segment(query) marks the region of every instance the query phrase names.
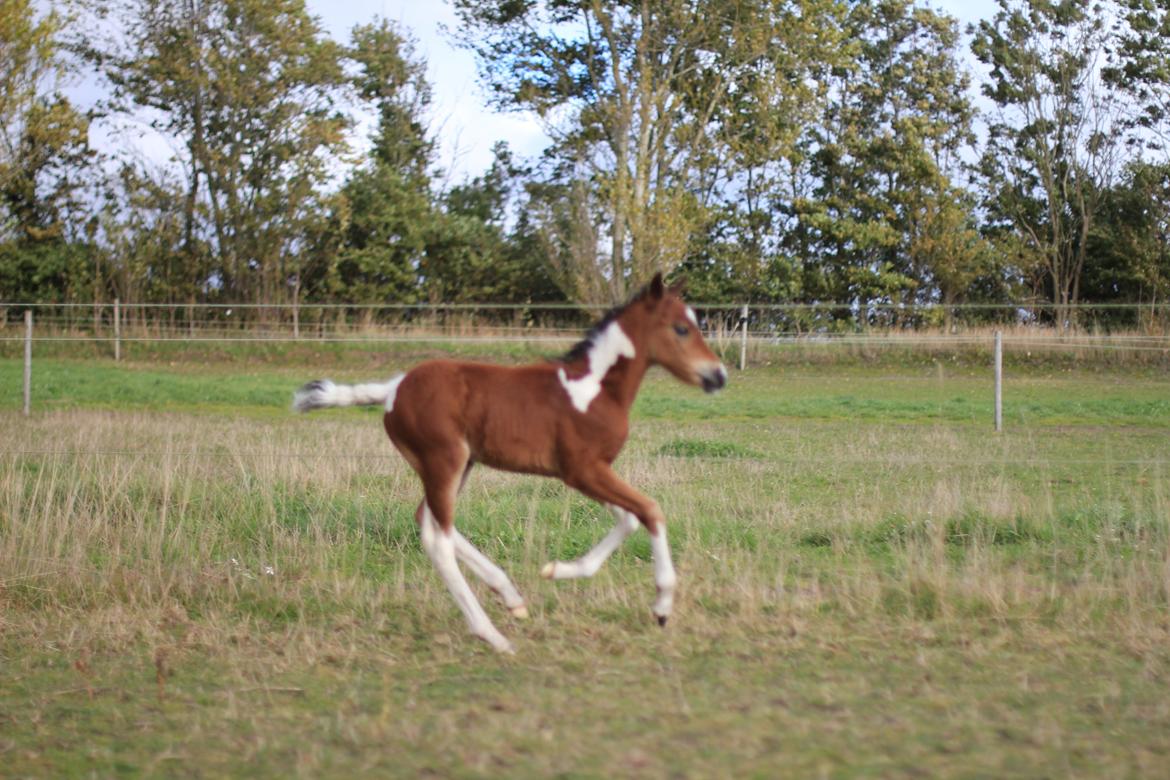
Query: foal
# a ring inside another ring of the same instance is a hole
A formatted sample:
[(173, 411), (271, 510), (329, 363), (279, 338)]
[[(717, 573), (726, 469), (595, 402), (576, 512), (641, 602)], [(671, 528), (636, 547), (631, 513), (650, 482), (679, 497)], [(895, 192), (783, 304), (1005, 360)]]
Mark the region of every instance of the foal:
[(516, 367), (505, 367), (450, 360), (431, 360), (382, 384), (336, 385), (327, 379), (308, 383), (295, 393), (294, 408), (300, 411), (339, 406), (385, 404), (384, 425), (391, 441), (422, 480), (425, 495), (416, 512), (422, 544), (466, 618), (471, 632), (500, 651), (512, 652), (511, 644), (494, 626), (460, 572), (458, 560), (496, 592), (515, 618), (527, 618), (525, 602), (507, 575), (454, 528), (454, 509), (457, 495), (474, 462), (509, 471), (554, 477), (609, 507), (617, 524), (596, 546), (576, 561), (546, 563), (542, 576), (557, 579), (590, 577), (640, 523), (650, 533), (657, 595), (652, 611), (663, 626), (671, 612), (676, 580), (666, 536), (665, 518), (657, 502), (634, 489), (610, 468), (627, 439), (629, 411), (648, 367), (660, 364), (680, 380), (713, 392), (726, 385), (727, 371), (705, 343), (693, 311), (683, 303), (677, 288), (666, 288), (660, 274), (627, 304), (609, 313), (560, 361)]

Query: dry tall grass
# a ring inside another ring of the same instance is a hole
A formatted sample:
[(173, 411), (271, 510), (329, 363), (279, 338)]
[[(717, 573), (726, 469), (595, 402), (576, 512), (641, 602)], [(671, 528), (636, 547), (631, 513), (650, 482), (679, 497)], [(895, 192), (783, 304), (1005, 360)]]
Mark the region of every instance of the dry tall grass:
[[(1170, 511), (1165, 445), (1143, 466), (1117, 444), (1116, 462), (1083, 463), (1050, 431), (995, 440), (961, 428), (851, 428), (845, 424), (704, 424), (687, 429), (693, 441), (728, 439), (751, 442), (741, 457), (672, 457), (659, 454), (678, 429), (640, 429), (622, 468), (633, 482), (663, 501), (684, 580), (678, 621), (693, 632), (717, 634), (781, 613), (795, 617), (829, 609), (848, 615), (937, 620), (1101, 620), (1129, 634), (1164, 631), (1170, 583), (1167, 525)], [(8, 625), (97, 611), (150, 622), (160, 609), (197, 607), (202, 614), (310, 625), (344, 610), (371, 619), (417, 609), (437, 617), (433, 631), (455, 630), (450, 604), (418, 549), (411, 518), (419, 487), (370, 416), (321, 417), (284, 423), (107, 412), (67, 412), (22, 422), (10, 417), (0, 476), (0, 596), (8, 605)], [(604, 531), (605, 514), (553, 483), (479, 469), (461, 501), (460, 526), (508, 568), (531, 600), (546, 607), (583, 628), (594, 610), (644, 611), (650, 584), (646, 545), (636, 541), (594, 582), (555, 587), (535, 577), (543, 560), (580, 553)]]

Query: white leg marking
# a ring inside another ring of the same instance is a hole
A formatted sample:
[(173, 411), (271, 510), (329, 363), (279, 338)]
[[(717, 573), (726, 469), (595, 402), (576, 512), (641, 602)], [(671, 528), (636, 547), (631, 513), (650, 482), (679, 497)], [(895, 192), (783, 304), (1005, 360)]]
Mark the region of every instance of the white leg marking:
[(588, 371), (583, 377), (570, 380), (563, 368), (558, 370), (558, 377), (569, 396), (572, 404), (578, 411), (585, 413), (593, 399), (600, 393), (602, 380), (610, 369), (623, 357), (631, 359), (636, 355), (635, 346), (617, 321), (611, 323), (599, 334), (587, 353)]
[(660, 523), (657, 529), (658, 533), (651, 536), (651, 546), (654, 565), (654, 572), (657, 591), (657, 597), (652, 611), (658, 618), (660, 625), (664, 625), (672, 610), (674, 594), (677, 582), (677, 577), (671, 559), (665, 523)]
[(473, 545), (457, 530), (453, 530), (456, 557), (503, 599), (505, 605), (515, 617), (522, 619), (529, 617), (524, 600), (510, 579), (502, 569)]
[(549, 562), (542, 568), (542, 575), (549, 579), (564, 579), (590, 577), (594, 575), (608, 558), (641, 523), (632, 513), (613, 505), (607, 505), (616, 518), (616, 524), (599, 543), (576, 561), (568, 562)]
[(466, 619), (471, 633), (492, 645), (497, 651), (510, 653), (514, 652), (510, 643), (494, 626), (468, 585), (458, 567), (453, 536), (441, 531), (428, 506), (424, 504), (423, 519), (420, 527), (422, 544)]

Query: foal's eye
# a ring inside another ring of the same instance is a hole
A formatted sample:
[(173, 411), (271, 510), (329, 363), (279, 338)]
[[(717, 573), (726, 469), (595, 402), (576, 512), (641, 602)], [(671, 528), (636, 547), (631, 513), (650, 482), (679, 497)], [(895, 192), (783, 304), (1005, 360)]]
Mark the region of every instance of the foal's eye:
[(689, 332), (689, 327), (683, 324), (674, 324), (674, 330), (679, 337), (685, 337)]

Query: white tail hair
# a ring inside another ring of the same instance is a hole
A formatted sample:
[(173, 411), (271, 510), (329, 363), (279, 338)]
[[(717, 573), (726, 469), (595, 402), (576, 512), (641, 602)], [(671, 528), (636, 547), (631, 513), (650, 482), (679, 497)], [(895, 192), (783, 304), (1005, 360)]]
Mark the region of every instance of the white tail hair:
[(313, 381), (304, 385), (295, 392), (293, 400), (293, 410), (300, 412), (306, 412), (318, 409), (359, 405), (371, 405), (384, 404), (387, 411), (392, 411), (398, 387), (406, 374), (398, 374), (386, 382), (351, 385), (338, 385), (327, 379)]

